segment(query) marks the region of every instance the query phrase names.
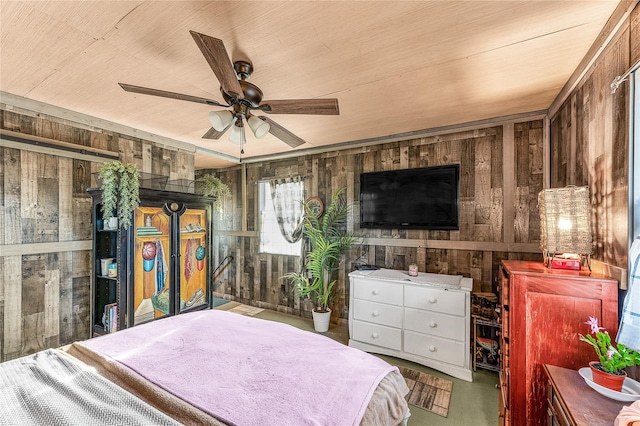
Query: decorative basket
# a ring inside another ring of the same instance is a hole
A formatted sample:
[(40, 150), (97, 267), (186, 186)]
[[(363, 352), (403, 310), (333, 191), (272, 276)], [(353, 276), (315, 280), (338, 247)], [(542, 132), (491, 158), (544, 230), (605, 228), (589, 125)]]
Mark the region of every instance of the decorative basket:
[(195, 181), (188, 179), (174, 179), (167, 181), (165, 186), (165, 190), (169, 191), (187, 193), (195, 193)]

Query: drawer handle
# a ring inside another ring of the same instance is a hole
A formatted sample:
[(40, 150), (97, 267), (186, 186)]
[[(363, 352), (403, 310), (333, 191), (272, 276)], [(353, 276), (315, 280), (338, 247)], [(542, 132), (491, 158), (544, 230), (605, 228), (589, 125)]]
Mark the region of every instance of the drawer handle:
[(372, 311), (372, 316), (374, 317), (378, 317), (380, 315), (378, 311), (374, 311), (373, 313)]
[(432, 304), (436, 303), (437, 301), (437, 299), (433, 297), (431, 298), (429, 298), (428, 302)]
[(431, 321), (429, 325), (431, 328), (435, 328), (437, 327), (437, 323), (435, 321)]
[(373, 339), (377, 339), (379, 336), (379, 334), (375, 332), (371, 334), (371, 336)]
[(373, 290), (372, 293), (372, 295), (379, 295), (380, 293), (380, 291), (378, 290)]
[(429, 351), (432, 352), (436, 352), (436, 347), (432, 345), (430, 346), (429, 347)]

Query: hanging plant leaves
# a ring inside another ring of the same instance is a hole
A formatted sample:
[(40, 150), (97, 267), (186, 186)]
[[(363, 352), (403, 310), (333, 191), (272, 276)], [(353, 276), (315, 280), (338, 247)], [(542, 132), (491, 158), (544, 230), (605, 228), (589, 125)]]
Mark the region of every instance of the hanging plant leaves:
[(130, 226), (134, 211), (139, 206), (139, 172), (135, 165), (131, 164), (124, 164), (119, 161), (115, 161), (103, 164), (98, 174), (102, 180), (102, 214), (105, 221), (115, 214), (117, 215), (120, 226), (126, 229)]
[(231, 194), (229, 187), (217, 177), (210, 174), (201, 176), (197, 179), (198, 187), (198, 192), (207, 197), (215, 197), (214, 205), (217, 211), (222, 213), (223, 199), (230, 196)]

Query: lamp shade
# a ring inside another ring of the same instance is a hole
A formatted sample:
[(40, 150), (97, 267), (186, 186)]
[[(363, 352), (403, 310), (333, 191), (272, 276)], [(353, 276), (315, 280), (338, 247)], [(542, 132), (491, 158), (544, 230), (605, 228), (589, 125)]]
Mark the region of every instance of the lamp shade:
[(233, 114), (227, 110), (221, 111), (211, 111), (209, 114), (209, 118), (212, 126), (215, 130), (220, 132), (225, 130), (229, 126), (233, 120)]
[(229, 137), (229, 141), (237, 145), (242, 145), (246, 142), (245, 135), (244, 127), (242, 126), (238, 126), (237, 124), (233, 126)]
[(540, 216), (541, 232), (540, 238), (541, 248), (545, 258), (562, 253), (570, 253), (589, 256), (592, 252), (592, 241), (590, 211), (589, 187), (569, 186), (562, 188), (545, 189), (538, 194), (538, 204)]
[(255, 116), (251, 116), (247, 121), (249, 126), (256, 137), (257, 138), (262, 138), (268, 133), (270, 129), (270, 125), (266, 122)]

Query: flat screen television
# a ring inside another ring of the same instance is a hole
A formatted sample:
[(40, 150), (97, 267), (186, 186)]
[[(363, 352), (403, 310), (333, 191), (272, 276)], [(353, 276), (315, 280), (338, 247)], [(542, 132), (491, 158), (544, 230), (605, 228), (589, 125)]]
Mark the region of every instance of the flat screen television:
[(360, 228), (455, 230), (459, 229), (459, 187), (460, 173), (458, 164), (450, 165), (364, 173), (360, 174)]

